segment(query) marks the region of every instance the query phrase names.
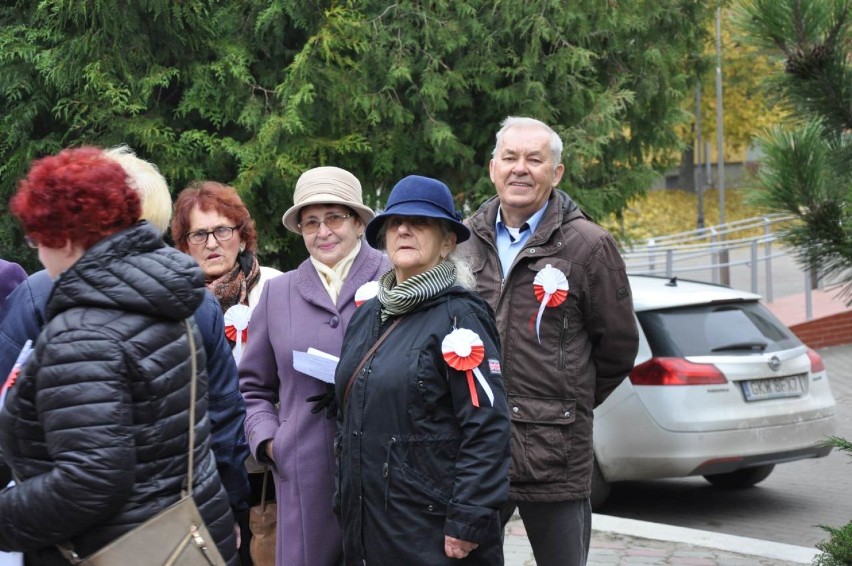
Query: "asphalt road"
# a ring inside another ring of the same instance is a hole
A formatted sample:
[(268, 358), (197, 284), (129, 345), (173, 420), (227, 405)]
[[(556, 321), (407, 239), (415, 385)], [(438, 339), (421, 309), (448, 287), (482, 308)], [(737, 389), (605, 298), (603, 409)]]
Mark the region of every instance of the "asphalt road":
[[(692, 478), (616, 483), (605, 507), (600, 510), (602, 514), (654, 522), (810, 547), (829, 537), (818, 525), (838, 527), (852, 521), (852, 455), (835, 450), (828, 457), (780, 464), (765, 481), (752, 488), (741, 490), (725, 490), (713, 487), (702, 478)], [(838, 408), (837, 435), (852, 440), (852, 344), (818, 350), (825, 362)]]

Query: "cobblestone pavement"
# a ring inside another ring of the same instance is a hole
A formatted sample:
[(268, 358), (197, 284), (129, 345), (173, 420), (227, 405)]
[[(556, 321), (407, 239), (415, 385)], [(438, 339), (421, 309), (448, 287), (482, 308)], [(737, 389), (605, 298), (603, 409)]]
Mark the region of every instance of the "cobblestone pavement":
[(700, 547), (691, 544), (638, 538), (620, 534), (596, 531), (589, 557), (588, 566), (664, 565), (721, 566), (784, 566), (802, 563), (782, 561), (777, 559), (746, 555), (717, 549)]
[[(639, 529), (659, 538), (649, 538), (594, 528), (594, 524), (600, 520), (601, 516), (596, 515), (593, 519), (593, 531), (588, 566), (669, 566), (790, 566), (811, 563), (814, 550), (739, 537), (728, 537), (686, 529), (672, 529), (662, 525), (647, 523), (639, 525)], [(507, 527), (504, 545), (505, 566), (535, 566), (535, 561), (520, 519), (516, 517)], [(666, 537), (676, 539), (697, 539), (703, 542), (675, 540), (665, 540)], [(640, 522), (633, 521), (635, 527)]]

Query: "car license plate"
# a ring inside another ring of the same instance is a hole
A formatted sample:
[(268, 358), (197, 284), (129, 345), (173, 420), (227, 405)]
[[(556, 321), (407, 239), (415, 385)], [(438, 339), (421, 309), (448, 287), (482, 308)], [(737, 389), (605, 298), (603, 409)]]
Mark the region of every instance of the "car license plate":
[(802, 385), (801, 375), (794, 375), (782, 377), (745, 381), (741, 383), (742, 385), (746, 401), (755, 401), (800, 396), (804, 393)]

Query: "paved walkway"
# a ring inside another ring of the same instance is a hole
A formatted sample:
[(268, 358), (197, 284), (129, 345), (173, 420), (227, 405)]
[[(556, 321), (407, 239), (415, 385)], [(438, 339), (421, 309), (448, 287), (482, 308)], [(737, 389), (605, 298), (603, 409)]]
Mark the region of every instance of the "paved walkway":
[(764, 303), (770, 311), (785, 324), (792, 327), (813, 320), (823, 318), (844, 312), (852, 308), (846, 305), (846, 297), (842, 296), (839, 288), (833, 287), (827, 291), (818, 289), (811, 292), (811, 319), (807, 318), (807, 299), (804, 292), (777, 298), (771, 303)]
[[(697, 566), (788, 566), (811, 563), (817, 553), (816, 549), (685, 528), (594, 514), (592, 523), (593, 531), (588, 566), (625, 566), (654, 565)], [(517, 516), (507, 526), (504, 546), (505, 566), (535, 566), (535, 561), (522, 523)]]

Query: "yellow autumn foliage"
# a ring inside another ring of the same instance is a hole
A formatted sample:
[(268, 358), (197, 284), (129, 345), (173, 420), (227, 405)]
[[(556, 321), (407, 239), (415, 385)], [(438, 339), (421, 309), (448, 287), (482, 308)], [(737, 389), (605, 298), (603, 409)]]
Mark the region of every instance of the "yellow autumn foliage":
[[(698, 202), (696, 193), (675, 189), (649, 191), (644, 197), (632, 200), (623, 212), (623, 217), (621, 223), (614, 215), (600, 223), (618, 238), (626, 242), (639, 242), (653, 237), (689, 231), (697, 229), (697, 218)], [(745, 190), (725, 190), (726, 223), (761, 216), (764, 211), (746, 202)], [(719, 210), (718, 191), (714, 189), (704, 191), (704, 227), (719, 224)], [(755, 229), (753, 234), (742, 232), (737, 237), (757, 236), (759, 232)]]

